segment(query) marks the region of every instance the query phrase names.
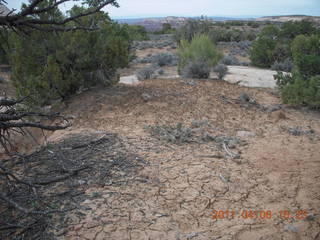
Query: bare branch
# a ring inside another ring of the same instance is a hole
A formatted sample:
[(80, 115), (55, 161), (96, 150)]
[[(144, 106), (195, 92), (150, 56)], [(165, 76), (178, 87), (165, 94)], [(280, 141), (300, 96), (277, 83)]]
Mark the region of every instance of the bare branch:
[(119, 6), (116, 0), (105, 0), (101, 1), (94, 7), (89, 8), (87, 11), (71, 16), (67, 17), (62, 20), (45, 20), (35, 17), (36, 15), (47, 12), (56, 8), (63, 3), (68, 2), (72, 0), (59, 0), (54, 1), (45, 7), (40, 7), (40, 4), (45, 0), (33, 0), (28, 6), (19, 13), (13, 15), (13, 10), (8, 14), (2, 17), (0, 13), (0, 26), (19, 31), (25, 31), (26, 28), (42, 31), (70, 31), (82, 29), (83, 30), (96, 30), (89, 27), (59, 27), (83, 17), (91, 15), (100, 12), (105, 6), (110, 5), (117, 7)]
[[(36, 128), (44, 130), (51, 131), (62, 130), (67, 128), (71, 125), (69, 121), (65, 118), (59, 115), (59, 113), (49, 113), (51, 114), (46, 113), (17, 110), (16, 105), (23, 102), (24, 98), (18, 100), (3, 98), (0, 101), (0, 145), (5, 149), (6, 153), (10, 153), (8, 147), (12, 147), (10, 139), (10, 133), (17, 132), (24, 133), (24, 128)], [(45, 118), (50, 120), (59, 118), (63, 120), (63, 124), (58, 124), (54, 125), (48, 124), (44, 124), (40, 122), (32, 121), (31, 122), (30, 117), (39, 119)], [(28, 121), (25, 120), (28, 119)]]
[(17, 128), (30, 127), (37, 128), (50, 131), (62, 130), (67, 128), (71, 125), (68, 123), (62, 126), (60, 125), (53, 126), (51, 125), (44, 125), (40, 123), (30, 122), (12, 122), (6, 123), (0, 122), (0, 130), (1, 128), (5, 130), (11, 128)]
[(21, 205), (11, 199), (7, 196), (1, 192), (0, 193), (0, 198), (8, 204), (12, 206), (17, 209), (26, 214), (36, 214), (45, 215), (55, 213), (60, 213), (68, 211), (69, 210), (56, 210), (38, 211), (33, 211), (21, 206)]

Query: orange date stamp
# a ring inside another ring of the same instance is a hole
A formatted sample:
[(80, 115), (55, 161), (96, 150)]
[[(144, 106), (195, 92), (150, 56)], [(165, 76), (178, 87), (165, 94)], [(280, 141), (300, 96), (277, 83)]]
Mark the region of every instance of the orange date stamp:
[(299, 210), (292, 212), (288, 210), (281, 210), (277, 212), (276, 212), (269, 210), (248, 210), (237, 211), (231, 210), (213, 210), (211, 214), (212, 214), (212, 219), (216, 220), (229, 219), (239, 218), (242, 219), (264, 219), (266, 220), (278, 217), (284, 220), (290, 219), (303, 220), (307, 218), (309, 213), (305, 210)]

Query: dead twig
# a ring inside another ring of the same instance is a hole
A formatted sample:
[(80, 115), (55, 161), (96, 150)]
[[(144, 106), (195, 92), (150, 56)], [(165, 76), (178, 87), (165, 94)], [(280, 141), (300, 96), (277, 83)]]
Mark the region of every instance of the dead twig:
[(72, 150), (82, 148), (89, 147), (87, 146), (98, 144), (103, 141), (105, 140), (107, 135), (106, 134), (101, 137), (95, 140), (93, 140), (87, 143), (75, 146), (72, 147)]
[(70, 173), (60, 176), (58, 176), (48, 180), (38, 180), (33, 182), (33, 184), (44, 185), (45, 185), (61, 181), (65, 180), (77, 174), (77, 173), (90, 167), (91, 166), (84, 166), (78, 169), (72, 170), (66, 170)]
[(233, 159), (237, 159), (241, 156), (240, 155), (232, 152), (231, 151), (225, 142), (224, 141), (222, 145), (223, 147), (223, 148), (227, 154), (227, 155)]
[(65, 212), (70, 210), (52, 210), (40, 211), (36, 211), (30, 210), (24, 207), (23, 207), (19, 204), (11, 199), (1, 192), (0, 193), (0, 199), (1, 199), (13, 207), (17, 209), (26, 214), (33, 214), (46, 215), (54, 213), (60, 213)]
[(194, 157), (205, 158), (216, 158), (220, 159), (224, 157), (220, 155), (198, 155)]

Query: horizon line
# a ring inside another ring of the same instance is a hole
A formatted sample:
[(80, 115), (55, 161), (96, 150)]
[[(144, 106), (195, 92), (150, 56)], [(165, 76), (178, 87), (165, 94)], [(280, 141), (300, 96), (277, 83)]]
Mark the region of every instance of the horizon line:
[(206, 18), (223, 18), (246, 19), (255, 18), (272, 17), (276, 17), (295, 16), (299, 16), (316, 17), (320, 17), (320, 16), (303, 14), (292, 13), (294, 14), (290, 14), (270, 15), (192, 15), (143, 15), (139, 15), (119, 16), (112, 16), (112, 14), (108, 14), (111, 18), (120, 20), (123, 19), (137, 19), (154, 18), (158, 18), (175, 17), (180, 18), (178, 17), (191, 18), (199, 18), (202, 16)]
[[(111, 16), (113, 15), (109, 13), (109, 16), (115, 19), (134, 19), (153, 18), (157, 18), (174, 17), (178, 17), (195, 18), (199, 18), (202, 16), (209, 18), (215, 18), (213, 17), (222, 18), (253, 18), (264, 17), (260, 15), (192, 15), (194, 16), (190, 15), (138, 15), (120, 16)], [(304, 14), (299, 14), (301, 15), (303, 15)], [(294, 14), (297, 15), (299, 15), (298, 14)]]

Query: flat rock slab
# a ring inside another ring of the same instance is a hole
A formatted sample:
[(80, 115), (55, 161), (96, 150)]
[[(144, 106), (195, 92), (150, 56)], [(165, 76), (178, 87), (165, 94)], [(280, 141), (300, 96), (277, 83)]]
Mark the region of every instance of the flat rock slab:
[(139, 82), (139, 81), (136, 75), (130, 75), (132, 76), (128, 76), (120, 77), (120, 81), (118, 82), (125, 84), (134, 84)]
[(232, 83), (239, 83), (239, 85), (244, 86), (251, 87), (272, 88), (276, 88), (276, 82), (273, 76), (273, 75), (277, 74), (277, 72), (272, 70), (260, 69), (252, 67), (238, 66), (228, 66), (228, 73), (225, 77), (225, 80)]
[[(129, 75), (131, 76), (126, 76), (120, 77), (120, 81), (118, 82), (125, 84), (136, 84), (140, 82), (140, 81), (137, 77), (136, 75)], [(180, 76), (176, 74), (177, 75), (173, 75), (163, 74), (165, 75), (161, 75), (153, 77), (153, 78), (168, 79), (175, 79), (180, 77)]]

